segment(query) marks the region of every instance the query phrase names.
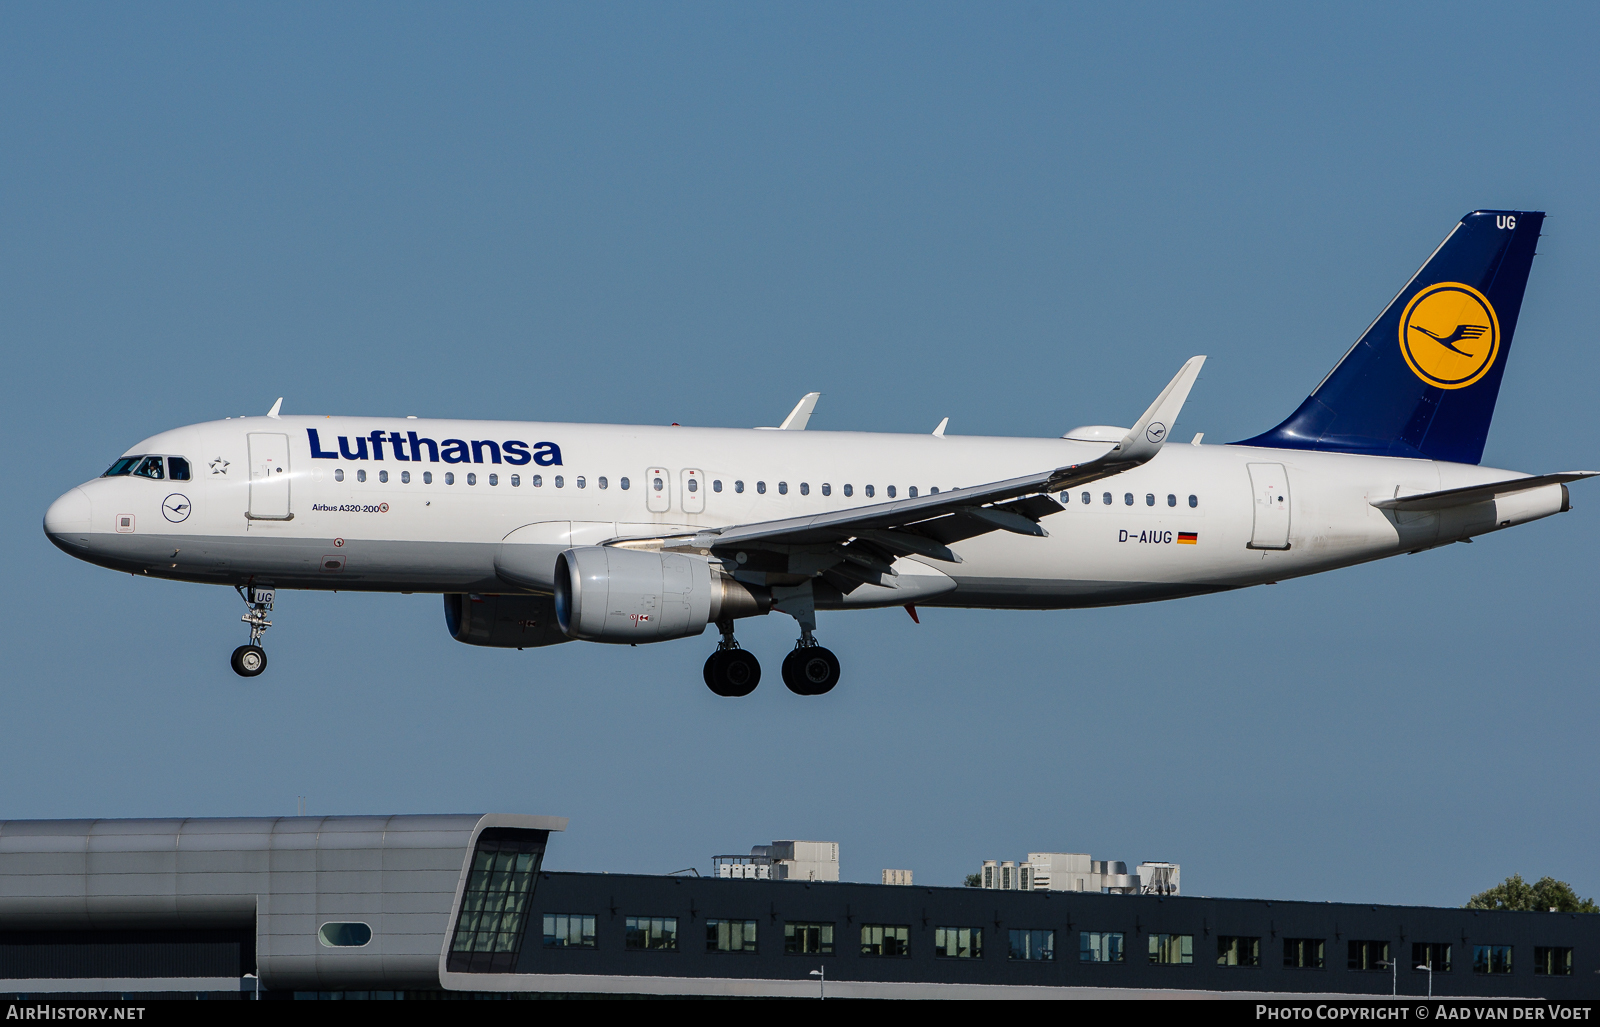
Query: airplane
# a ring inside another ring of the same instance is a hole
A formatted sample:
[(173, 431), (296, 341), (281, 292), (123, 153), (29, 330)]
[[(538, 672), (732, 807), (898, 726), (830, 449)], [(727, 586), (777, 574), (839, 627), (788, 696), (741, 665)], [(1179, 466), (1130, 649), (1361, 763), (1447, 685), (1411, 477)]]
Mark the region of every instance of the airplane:
[(267, 666), (261, 642), (279, 588), (443, 594), (447, 631), (468, 645), (527, 649), (571, 641), (637, 644), (720, 633), (702, 676), (716, 696), (747, 696), (761, 681), (760, 661), (734, 639), (737, 620), (779, 612), (797, 620), (800, 637), (781, 665), (784, 684), (797, 695), (824, 695), (840, 681), (840, 661), (816, 640), (817, 612), (893, 606), (1060, 610), (1167, 600), (1274, 582), (1458, 542), (1570, 510), (1568, 484), (1600, 471), (1527, 474), (1478, 466), (1512, 341), (1544, 213), (1486, 210), (1466, 214), (1334, 368), (1289, 417), (1267, 432), (1224, 446), (1168, 441), (1205, 358), (1192, 357), (1130, 428), (1091, 424), (1050, 439), (948, 436), (948, 417), (930, 435), (806, 431), (819, 394), (810, 392), (776, 429), (417, 419), (413, 417), (284, 416), (281, 397), (264, 417), (229, 418), (161, 432), (126, 451), (103, 475), (67, 491), (47, 509), (43, 530), (56, 546), (78, 559), (136, 575), (233, 586), (245, 603), (250, 642), (233, 651), (232, 669), (251, 678)]

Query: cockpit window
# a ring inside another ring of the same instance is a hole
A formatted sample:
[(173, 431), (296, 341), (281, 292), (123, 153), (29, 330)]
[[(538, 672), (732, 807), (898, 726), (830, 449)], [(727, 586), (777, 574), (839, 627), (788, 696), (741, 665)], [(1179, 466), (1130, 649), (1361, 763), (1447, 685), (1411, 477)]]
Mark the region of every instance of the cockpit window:
[(129, 475), (141, 457), (124, 457), (119, 459), (104, 473), (104, 477)]
[(191, 477), (189, 461), (180, 457), (167, 457), (167, 466), (169, 477), (173, 480), (188, 481)]
[(163, 459), (158, 456), (150, 456), (144, 458), (133, 472), (134, 475), (158, 480), (164, 478), (163, 465)]

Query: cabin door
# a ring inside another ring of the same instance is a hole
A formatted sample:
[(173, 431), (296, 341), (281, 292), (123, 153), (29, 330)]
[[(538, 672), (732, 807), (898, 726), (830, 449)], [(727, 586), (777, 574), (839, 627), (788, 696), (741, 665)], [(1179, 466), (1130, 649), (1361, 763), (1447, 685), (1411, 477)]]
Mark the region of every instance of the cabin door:
[(290, 504), (289, 444), (287, 435), (274, 433), (249, 433), (248, 438), (249, 464), (249, 508), (247, 516), (252, 519), (275, 520), (292, 520)]
[(1276, 463), (1249, 463), (1248, 467), (1253, 496), (1253, 531), (1249, 548), (1282, 550), (1289, 548), (1290, 514), (1290, 500), (1289, 485), (1284, 465)]

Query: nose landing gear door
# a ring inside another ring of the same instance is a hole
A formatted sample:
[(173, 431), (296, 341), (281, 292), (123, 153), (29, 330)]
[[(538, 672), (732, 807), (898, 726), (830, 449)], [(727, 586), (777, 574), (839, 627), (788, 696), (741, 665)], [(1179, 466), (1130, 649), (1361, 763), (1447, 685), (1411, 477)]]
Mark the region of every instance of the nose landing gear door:
[(247, 517), (258, 520), (289, 520), (293, 517), (290, 506), (289, 446), (287, 435), (275, 433), (251, 433), (247, 436), (249, 457), (249, 506)]
[(694, 469), (686, 469), (681, 472), (682, 482), (682, 490), (680, 494), (680, 500), (683, 511), (687, 513), (698, 513), (703, 512), (705, 504), (704, 484), (702, 471)]
[(1248, 467), (1253, 496), (1253, 533), (1248, 548), (1282, 550), (1290, 548), (1290, 500), (1289, 485), (1284, 465), (1275, 463), (1250, 463)]

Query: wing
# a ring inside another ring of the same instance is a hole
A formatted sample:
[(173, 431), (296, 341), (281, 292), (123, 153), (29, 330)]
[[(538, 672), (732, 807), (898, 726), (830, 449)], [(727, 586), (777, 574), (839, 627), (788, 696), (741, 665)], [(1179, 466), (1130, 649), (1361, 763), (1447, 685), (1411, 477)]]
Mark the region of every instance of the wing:
[(893, 559), (914, 555), (955, 563), (961, 562), (949, 544), (997, 530), (1039, 537), (1047, 535), (1038, 520), (1063, 508), (1050, 494), (1135, 468), (1153, 458), (1160, 450), (1206, 358), (1198, 356), (1188, 361), (1124, 438), (1091, 460), (978, 486), (813, 515), (709, 529), (665, 541), (667, 547), (703, 551), (737, 562), (748, 572), (791, 577), (791, 586), (820, 574), (847, 593), (862, 583), (893, 587)]

